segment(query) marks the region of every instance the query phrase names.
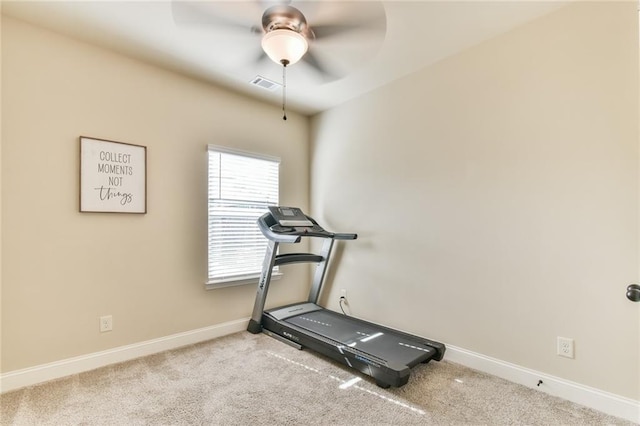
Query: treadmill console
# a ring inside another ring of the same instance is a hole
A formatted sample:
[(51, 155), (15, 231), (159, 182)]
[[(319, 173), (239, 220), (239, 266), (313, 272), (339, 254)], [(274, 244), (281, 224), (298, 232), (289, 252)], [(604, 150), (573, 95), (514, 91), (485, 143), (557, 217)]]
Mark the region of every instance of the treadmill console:
[(272, 206), (267, 206), (272, 216), (281, 227), (311, 227), (313, 224), (302, 211), (302, 210), (296, 207)]
[(269, 212), (261, 216), (258, 220), (258, 225), (262, 233), (270, 240), (282, 242), (296, 243), (300, 241), (300, 237), (314, 237), (349, 240), (357, 238), (357, 234), (349, 234), (328, 232), (322, 227), (312, 218), (304, 213), (301, 209), (296, 207), (274, 206), (268, 206)]

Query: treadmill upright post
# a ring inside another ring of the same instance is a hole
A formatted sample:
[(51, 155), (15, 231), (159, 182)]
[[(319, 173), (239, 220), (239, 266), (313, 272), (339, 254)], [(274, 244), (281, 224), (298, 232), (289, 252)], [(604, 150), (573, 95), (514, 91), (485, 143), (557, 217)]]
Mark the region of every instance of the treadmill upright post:
[(323, 244), (320, 254), (322, 256), (323, 260), (317, 264), (312, 285), (309, 293), (308, 302), (317, 304), (321, 288), (322, 287), (329, 260), (334, 242), (334, 238), (325, 238)]
[(247, 329), (251, 333), (256, 334), (262, 332), (262, 324), (261, 324), (266, 298), (277, 253), (279, 243), (273, 240), (269, 240), (263, 263), (261, 275), (258, 283), (258, 287), (252, 316)]

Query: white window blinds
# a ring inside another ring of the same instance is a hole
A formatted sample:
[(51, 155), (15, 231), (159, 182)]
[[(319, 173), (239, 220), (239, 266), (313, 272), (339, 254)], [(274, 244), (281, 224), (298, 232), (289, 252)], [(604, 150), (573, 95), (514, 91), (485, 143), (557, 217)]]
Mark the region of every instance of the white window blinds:
[(267, 205), (278, 205), (279, 183), (279, 159), (272, 157), (232, 150), (211, 145), (208, 149), (208, 280), (207, 287), (213, 287), (227, 285), (257, 278), (260, 274), (267, 243), (267, 239), (260, 232), (256, 223), (258, 217), (267, 212)]

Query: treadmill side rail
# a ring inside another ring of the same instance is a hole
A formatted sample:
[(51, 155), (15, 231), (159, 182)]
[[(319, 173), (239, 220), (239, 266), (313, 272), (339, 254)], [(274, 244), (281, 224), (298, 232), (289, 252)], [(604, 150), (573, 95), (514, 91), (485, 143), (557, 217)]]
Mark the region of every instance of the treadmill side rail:
[(304, 315), (304, 314), (324, 309), (313, 303), (304, 303), (302, 304), (296, 304), (268, 311), (271, 316), (277, 320), (283, 320), (295, 316)]

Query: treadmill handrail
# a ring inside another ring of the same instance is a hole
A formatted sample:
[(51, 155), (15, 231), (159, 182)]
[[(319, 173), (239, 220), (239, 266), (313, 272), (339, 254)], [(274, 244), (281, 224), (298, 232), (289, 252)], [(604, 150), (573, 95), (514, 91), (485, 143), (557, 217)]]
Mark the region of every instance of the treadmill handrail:
[(274, 265), (282, 265), (294, 263), (316, 263), (321, 262), (325, 259), (323, 256), (310, 253), (288, 253), (286, 254), (282, 254), (276, 255)]
[(353, 233), (335, 233), (333, 238), (339, 240), (353, 240), (357, 239), (357, 234)]
[(351, 233), (335, 233), (324, 230), (312, 217), (304, 215), (314, 224), (310, 227), (291, 227), (279, 225), (270, 213), (265, 213), (257, 221), (259, 228), (263, 235), (270, 240), (282, 243), (296, 243), (300, 242), (302, 237), (311, 237), (328, 238), (342, 240), (352, 240), (357, 239), (357, 234)]
[(270, 213), (265, 213), (258, 219), (257, 223), (261, 232), (262, 232), (264, 236), (270, 240), (280, 243), (297, 243), (301, 241), (301, 236), (298, 235), (284, 234), (273, 232), (269, 227), (276, 225), (276, 221), (271, 215)]

